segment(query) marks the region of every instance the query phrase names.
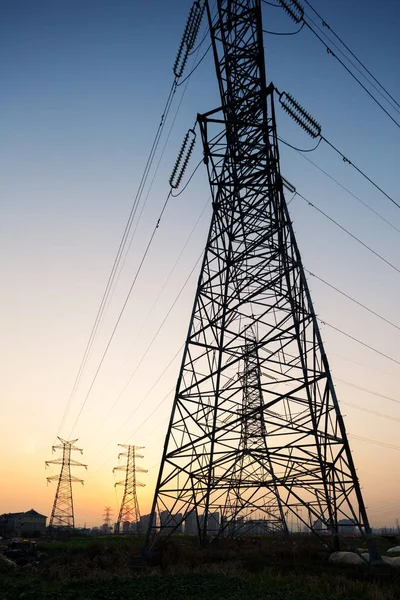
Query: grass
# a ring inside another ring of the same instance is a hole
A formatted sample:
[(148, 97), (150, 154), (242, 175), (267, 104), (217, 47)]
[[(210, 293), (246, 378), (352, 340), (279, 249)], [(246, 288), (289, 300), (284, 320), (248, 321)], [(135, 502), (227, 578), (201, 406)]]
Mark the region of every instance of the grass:
[[(132, 599), (185, 600), (301, 600), (400, 600), (400, 577), (398, 572), (388, 567), (375, 569), (339, 567), (328, 562), (329, 551), (312, 537), (300, 537), (289, 541), (264, 538), (249, 540), (221, 540), (204, 549), (199, 548), (196, 539), (186, 536), (160, 540), (152, 555), (150, 563), (146, 565), (140, 554), (142, 541), (128, 537), (107, 536), (95, 539), (79, 538), (60, 541), (43, 540), (38, 543), (40, 562), (28, 569), (23, 568), (0, 575), (0, 600), (128, 600)], [(394, 543), (380, 540), (381, 549), (385, 550)]]

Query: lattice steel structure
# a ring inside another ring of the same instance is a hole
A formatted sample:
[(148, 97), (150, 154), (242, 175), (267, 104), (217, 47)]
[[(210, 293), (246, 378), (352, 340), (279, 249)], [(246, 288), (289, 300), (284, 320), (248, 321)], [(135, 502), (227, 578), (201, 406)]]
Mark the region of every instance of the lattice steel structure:
[(83, 453), (82, 449), (75, 447), (76, 440), (68, 441), (58, 437), (61, 443), (52, 447), (52, 451), (62, 450), (62, 457), (55, 460), (45, 462), (46, 466), (53, 464), (61, 465), (60, 474), (48, 477), (47, 482), (58, 481), (55, 497), (49, 524), (49, 529), (60, 530), (69, 530), (75, 527), (73, 498), (72, 491), (72, 483), (84, 483), (82, 479), (72, 476), (71, 471), (71, 466), (76, 467), (86, 467), (88, 466), (71, 459), (71, 452), (76, 451)]
[[(242, 349), (243, 371), (238, 374), (238, 383), (242, 390), (242, 406), (239, 414), (241, 418), (241, 436), (238, 448), (238, 460), (235, 465), (236, 473), (233, 478), (235, 482), (237, 500), (234, 514), (240, 515), (244, 508), (245, 514), (249, 512), (250, 505), (257, 512), (259, 505), (259, 501), (253, 502), (242, 496), (242, 482), (255, 479), (262, 481), (273, 468), (266, 439), (267, 434), (263, 408), (262, 376), (256, 335), (253, 340), (250, 334), (250, 338)], [(266, 500), (263, 509), (264, 515), (263, 532), (276, 533), (288, 533), (287, 526), (281, 501), (275, 489), (275, 496)], [(260, 520), (249, 520), (245, 528), (243, 523), (236, 527), (234, 521), (230, 528), (230, 532), (237, 533), (244, 529), (249, 534), (260, 529)]]
[(111, 507), (107, 506), (104, 509), (103, 517), (104, 521), (103, 523), (103, 527), (107, 532), (108, 533), (111, 531), (112, 511)]
[(117, 470), (125, 471), (125, 479), (115, 483), (115, 486), (122, 485), (125, 487), (117, 521), (115, 525), (115, 532), (120, 534), (121, 528), (121, 523), (130, 523), (129, 530), (131, 532), (141, 533), (141, 527), (139, 506), (136, 487), (144, 487), (144, 484), (136, 480), (136, 472), (146, 472), (148, 471), (136, 465), (136, 458), (143, 458), (143, 455), (136, 452), (144, 447), (131, 445), (119, 444), (119, 446), (128, 450), (119, 454), (118, 459), (122, 456), (127, 458), (126, 465), (121, 465), (114, 468), (113, 473)]
[(280, 170), (272, 85), (266, 85), (260, 0), (217, 0), (217, 16), (212, 20), (208, 2), (207, 11), (222, 107), (198, 117), (213, 200), (213, 213), (155, 492), (147, 541), (150, 546), (157, 533), (173, 533), (185, 524), (199, 534), (202, 543), (237, 530), (237, 523), (265, 522), (269, 531), (287, 531), (291, 517), (321, 537), (334, 548), (338, 547), (342, 532), (357, 530), (368, 538), (371, 533), (354, 464), (284, 195)]

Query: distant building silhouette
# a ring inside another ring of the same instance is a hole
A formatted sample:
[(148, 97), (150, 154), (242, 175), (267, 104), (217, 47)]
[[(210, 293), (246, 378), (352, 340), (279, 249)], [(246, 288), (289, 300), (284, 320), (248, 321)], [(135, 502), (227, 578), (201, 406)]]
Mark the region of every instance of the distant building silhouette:
[(0, 516), (0, 535), (9, 536), (22, 536), (38, 534), (43, 536), (46, 532), (46, 523), (47, 517), (39, 513), (33, 509), (26, 512), (6, 513)]
[(342, 519), (338, 521), (338, 531), (342, 534), (355, 535), (359, 533), (356, 525), (353, 520), (349, 519)]
[(196, 515), (195, 511), (191, 511), (187, 516), (185, 520), (185, 533), (188, 534), (197, 534), (198, 532)]
[(140, 518), (141, 531), (145, 533), (146, 533), (150, 520), (151, 515), (149, 514), (145, 515), (142, 515)]

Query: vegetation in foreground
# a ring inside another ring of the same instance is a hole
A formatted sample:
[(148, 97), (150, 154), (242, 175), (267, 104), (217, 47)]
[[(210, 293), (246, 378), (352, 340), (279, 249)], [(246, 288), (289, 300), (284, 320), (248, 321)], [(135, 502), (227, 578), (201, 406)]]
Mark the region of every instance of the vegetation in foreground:
[[(313, 538), (300, 536), (289, 540), (265, 538), (221, 540), (204, 549), (199, 548), (196, 539), (187, 536), (160, 540), (148, 565), (141, 557), (141, 540), (120, 536), (109, 536), (100, 538), (76, 538), (65, 540), (44, 540), (39, 542), (37, 557), (25, 566), (13, 569), (0, 562), (0, 600), (165, 600), (244, 600), (248, 598), (255, 600), (400, 600), (400, 573), (391, 567), (360, 568), (333, 565), (328, 562), (329, 551)], [(394, 541), (382, 539), (378, 540), (381, 551), (385, 551)]]

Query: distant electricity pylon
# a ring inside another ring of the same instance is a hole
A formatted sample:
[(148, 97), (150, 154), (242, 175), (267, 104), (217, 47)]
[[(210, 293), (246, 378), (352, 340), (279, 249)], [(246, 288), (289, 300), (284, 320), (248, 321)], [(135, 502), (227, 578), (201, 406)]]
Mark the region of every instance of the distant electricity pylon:
[[(150, 546), (157, 533), (196, 532), (204, 545), (219, 536), (256, 530), (289, 532), (287, 523), (302, 524), (336, 550), (346, 533), (357, 531), (365, 536), (373, 554), (371, 531), (318, 323), (283, 191), (274, 105), (275, 87), (266, 83), (261, 0), (217, 0), (215, 11), (206, 0), (207, 15), (222, 106), (198, 117), (213, 203), (213, 213), (200, 273), (154, 497), (146, 545)], [(321, 128), (290, 95), (280, 94), (281, 104), (312, 138), (320, 136)], [(192, 149), (186, 138), (173, 173), (186, 165)]]
[(141, 534), (140, 514), (136, 487), (144, 487), (144, 484), (136, 480), (136, 472), (142, 472), (146, 474), (147, 470), (136, 466), (136, 459), (144, 456), (135, 452), (145, 447), (131, 445), (119, 444), (119, 446), (127, 450), (118, 454), (118, 460), (122, 456), (127, 458), (126, 465), (121, 465), (114, 468), (113, 473), (117, 470), (125, 471), (125, 479), (115, 483), (115, 486), (122, 485), (125, 487), (117, 521), (115, 527), (115, 532), (118, 533), (121, 531), (121, 523), (129, 523), (130, 530)]
[[(256, 327), (253, 332), (249, 334), (249, 338), (242, 350), (243, 371), (237, 374), (237, 383), (242, 389), (242, 405), (239, 409), (238, 414), (241, 418), (241, 434), (238, 449), (238, 455), (239, 459), (236, 463), (237, 474), (233, 479), (236, 483), (236, 499), (235, 514), (241, 514), (243, 503), (248, 514), (258, 510), (258, 501), (252, 506), (241, 493), (242, 482), (254, 478), (263, 481), (271, 470), (271, 456), (266, 440), (266, 425), (263, 415), (263, 396), (261, 367), (257, 341)], [(275, 494), (267, 501), (263, 508), (267, 518), (262, 521), (255, 519), (250, 519), (245, 531), (250, 534), (252, 530), (259, 531), (262, 523), (262, 533), (275, 533), (280, 532), (287, 533), (288, 531), (281, 500), (275, 489)], [(232, 532), (237, 532), (238, 528), (234, 523), (230, 528)]]
[(104, 509), (103, 520), (104, 518), (104, 524), (106, 527), (108, 533), (110, 530), (110, 525), (112, 520), (111, 515), (112, 511), (111, 507), (107, 506)]
[(71, 467), (83, 467), (87, 468), (87, 465), (78, 462), (71, 459), (71, 451), (77, 451), (83, 454), (83, 450), (74, 446), (77, 440), (67, 441), (58, 437), (62, 445), (56, 445), (52, 447), (52, 451), (62, 450), (62, 457), (55, 460), (46, 461), (46, 467), (51, 464), (61, 465), (60, 474), (48, 477), (47, 482), (58, 481), (58, 483), (52, 510), (49, 527), (59, 530), (66, 529), (71, 529), (75, 528), (73, 499), (72, 492), (72, 483), (80, 482), (83, 486), (83, 480), (75, 477), (71, 475)]

